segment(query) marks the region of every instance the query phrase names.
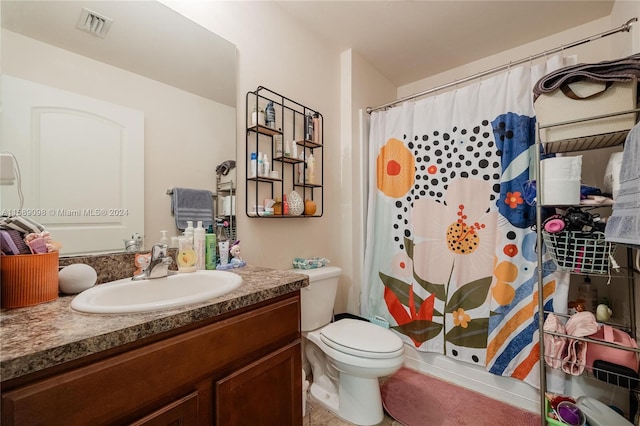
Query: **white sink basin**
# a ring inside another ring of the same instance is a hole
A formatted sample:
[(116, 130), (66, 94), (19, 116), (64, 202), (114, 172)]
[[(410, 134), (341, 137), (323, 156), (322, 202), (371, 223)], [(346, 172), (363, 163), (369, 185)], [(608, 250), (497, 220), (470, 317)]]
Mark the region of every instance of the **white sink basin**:
[(127, 278), (94, 286), (77, 295), (71, 302), (72, 309), (83, 312), (92, 313), (122, 313), (145, 312), (177, 307), (200, 302), (223, 295), (232, 291), (241, 285), (243, 279), (238, 275), (232, 272), (213, 270), (199, 270), (191, 273), (180, 273), (166, 277), (147, 280), (134, 280)]

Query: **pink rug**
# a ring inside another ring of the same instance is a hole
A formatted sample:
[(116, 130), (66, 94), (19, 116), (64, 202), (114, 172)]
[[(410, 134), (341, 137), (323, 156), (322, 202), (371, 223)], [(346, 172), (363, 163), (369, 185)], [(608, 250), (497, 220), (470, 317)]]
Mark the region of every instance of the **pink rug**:
[(539, 415), (501, 402), (478, 393), (404, 367), (382, 384), (381, 391), (384, 408), (396, 420), (406, 426), (496, 426), (500, 425), (537, 426), (541, 423)]

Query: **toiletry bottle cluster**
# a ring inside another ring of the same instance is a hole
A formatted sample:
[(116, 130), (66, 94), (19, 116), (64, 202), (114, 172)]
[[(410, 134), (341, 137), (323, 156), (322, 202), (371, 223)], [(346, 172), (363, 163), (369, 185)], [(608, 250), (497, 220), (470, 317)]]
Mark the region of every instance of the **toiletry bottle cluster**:
[(269, 177), (271, 173), (271, 167), (267, 153), (257, 152), (259, 153), (251, 152), (251, 170), (250, 177), (254, 178), (257, 177)]
[[(324, 149), (323, 132), (323, 117), (319, 112), (260, 85), (256, 91), (247, 92), (247, 112), (254, 108), (264, 108), (266, 114), (265, 125), (257, 126), (247, 115), (246, 150), (247, 180), (246, 203), (246, 212), (249, 217), (294, 217), (298, 216), (319, 217), (323, 214), (324, 193), (323, 182)], [(313, 213), (305, 213), (306, 200), (314, 204)], [(275, 115), (269, 115), (273, 106)], [(298, 197), (291, 196), (292, 191), (297, 193)], [(275, 119), (275, 125), (270, 124)]]
[[(217, 236), (213, 231), (213, 226), (210, 224), (207, 230), (204, 229), (202, 221), (197, 221), (197, 226), (193, 228), (193, 221), (187, 221), (187, 226), (183, 234), (177, 238), (178, 242), (178, 250), (176, 260), (179, 272), (193, 272), (197, 270), (215, 270), (217, 262)], [(162, 231), (161, 243), (166, 241), (166, 231)]]

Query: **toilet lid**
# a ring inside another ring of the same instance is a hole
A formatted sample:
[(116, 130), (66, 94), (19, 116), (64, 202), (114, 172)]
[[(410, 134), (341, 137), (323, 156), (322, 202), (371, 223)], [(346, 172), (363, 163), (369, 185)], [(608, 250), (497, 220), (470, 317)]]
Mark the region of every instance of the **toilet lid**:
[(403, 354), (403, 342), (394, 332), (377, 325), (364, 321), (352, 319), (343, 319), (336, 322), (332, 323), (321, 329), (320, 336), (323, 342), (334, 349), (352, 355), (370, 358), (393, 358)]

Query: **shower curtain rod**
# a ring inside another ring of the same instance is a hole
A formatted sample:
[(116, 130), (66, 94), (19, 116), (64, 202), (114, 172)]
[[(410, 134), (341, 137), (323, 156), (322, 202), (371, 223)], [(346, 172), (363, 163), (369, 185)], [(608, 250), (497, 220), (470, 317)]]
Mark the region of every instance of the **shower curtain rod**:
[(620, 32), (629, 32), (633, 23), (637, 22), (639, 18), (633, 17), (621, 26), (581, 40), (549, 50), (500, 66), (457, 80), (420, 92), (407, 96), (385, 104), (375, 107), (367, 107), (365, 111), (369, 114), (380, 109), (384, 109), (397, 104), (429, 94), (466, 82), (500, 71), (555, 53), (560, 52), (566, 49), (578, 46)]

